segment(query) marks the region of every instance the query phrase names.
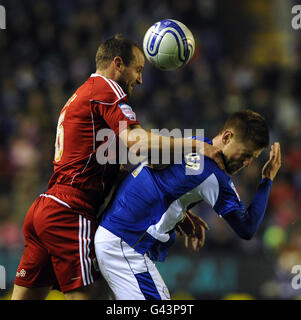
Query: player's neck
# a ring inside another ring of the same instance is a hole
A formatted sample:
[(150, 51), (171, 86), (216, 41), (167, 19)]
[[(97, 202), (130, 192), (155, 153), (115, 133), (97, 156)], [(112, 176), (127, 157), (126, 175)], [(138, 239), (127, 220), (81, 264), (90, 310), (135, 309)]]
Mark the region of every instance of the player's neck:
[(99, 74), (104, 77), (115, 81), (117, 80), (114, 72), (109, 68), (108, 69), (102, 70), (97, 69), (95, 73), (98, 74)]
[(220, 149), (223, 149), (223, 145), (224, 147), (222, 140), (222, 135), (218, 135), (212, 139), (212, 144), (215, 148), (216, 147)]

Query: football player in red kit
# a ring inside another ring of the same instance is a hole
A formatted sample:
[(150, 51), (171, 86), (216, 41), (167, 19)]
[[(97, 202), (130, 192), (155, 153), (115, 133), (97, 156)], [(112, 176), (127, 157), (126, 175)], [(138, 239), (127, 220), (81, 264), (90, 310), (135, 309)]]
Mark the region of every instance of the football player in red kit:
[[(143, 53), (135, 43), (118, 35), (105, 41), (98, 49), (96, 56), (96, 71), (71, 97), (61, 111), (58, 121), (54, 161), (54, 172), (48, 184), (48, 190), (37, 198), (28, 211), (23, 225), (24, 241), (24, 250), (16, 275), (12, 299), (44, 299), (53, 286), (58, 287), (65, 295), (66, 299), (96, 299), (92, 292), (96, 281), (100, 276), (97, 266), (94, 248), (94, 235), (97, 227), (96, 215), (115, 182), (121, 165), (109, 163), (100, 165), (97, 160), (97, 150), (104, 141), (97, 141), (96, 136), (100, 129), (111, 129), (129, 149), (136, 141), (130, 141), (131, 130), (141, 128), (134, 112), (128, 104), (127, 97), (131, 95), (135, 85), (142, 84), (142, 73), (145, 61)], [(223, 161), (219, 150), (196, 140), (193, 150), (202, 152), (213, 159), (223, 168)], [(172, 153), (176, 146), (182, 144), (183, 140), (164, 137), (160, 137), (159, 150), (165, 149), (165, 142), (168, 142), (168, 147)], [(145, 131), (146, 139), (140, 139), (140, 148), (150, 150), (152, 133)]]

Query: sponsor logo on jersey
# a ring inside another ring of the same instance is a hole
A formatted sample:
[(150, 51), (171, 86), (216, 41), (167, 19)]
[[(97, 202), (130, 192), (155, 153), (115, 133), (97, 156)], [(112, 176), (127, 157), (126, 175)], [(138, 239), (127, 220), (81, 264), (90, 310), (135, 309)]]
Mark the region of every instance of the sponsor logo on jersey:
[(120, 103), (119, 106), (119, 107), (124, 115), (130, 120), (132, 121), (136, 121), (136, 114), (135, 114), (130, 106), (124, 103)]

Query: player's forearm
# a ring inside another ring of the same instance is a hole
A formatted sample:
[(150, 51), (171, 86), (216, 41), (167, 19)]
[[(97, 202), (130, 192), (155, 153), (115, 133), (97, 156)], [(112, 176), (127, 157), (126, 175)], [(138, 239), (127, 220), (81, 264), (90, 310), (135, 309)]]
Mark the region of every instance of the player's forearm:
[(204, 142), (196, 140), (179, 138), (170, 137), (166, 136), (162, 136), (148, 132), (148, 139), (146, 147), (148, 151), (148, 157), (151, 161), (151, 163), (160, 164), (182, 163), (183, 159), (183, 155), (190, 153), (202, 152), (204, 148)]
[(243, 206), (240, 210), (233, 211), (225, 215), (224, 214), (224, 218), (229, 224), (236, 233), (242, 238), (247, 240), (251, 239), (257, 230), (264, 216), (272, 183), (270, 179), (265, 178), (262, 179), (252, 203), (246, 210)]
[(183, 155), (191, 153), (198, 153), (203, 154), (215, 161), (222, 170), (224, 170), (224, 161), (219, 149), (209, 144), (197, 139), (185, 139), (159, 135), (145, 130), (139, 126), (135, 126), (122, 131), (119, 135), (121, 140), (129, 149), (129, 153), (136, 163), (144, 161), (148, 159), (151, 164), (180, 164), (183, 160)]

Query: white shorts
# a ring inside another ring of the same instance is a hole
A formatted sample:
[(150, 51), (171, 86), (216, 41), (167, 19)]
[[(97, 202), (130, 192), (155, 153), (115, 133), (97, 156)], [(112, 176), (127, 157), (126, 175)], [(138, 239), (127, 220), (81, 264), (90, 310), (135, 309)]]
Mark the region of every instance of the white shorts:
[(106, 229), (99, 225), (95, 235), (95, 250), (100, 270), (110, 287), (114, 293), (117, 300), (170, 300), (170, 294), (155, 265), (149, 258), (147, 255), (143, 255), (137, 252), (120, 238), (116, 236)]

